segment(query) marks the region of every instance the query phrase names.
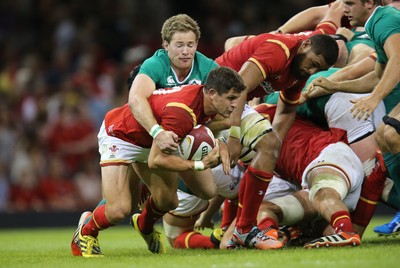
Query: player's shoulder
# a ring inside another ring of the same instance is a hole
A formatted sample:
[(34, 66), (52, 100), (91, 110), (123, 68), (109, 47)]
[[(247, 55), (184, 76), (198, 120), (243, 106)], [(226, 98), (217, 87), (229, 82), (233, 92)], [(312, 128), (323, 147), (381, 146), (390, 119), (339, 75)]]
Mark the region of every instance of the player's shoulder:
[(279, 34), (266, 33), (259, 35), (266, 43), (270, 43), (280, 45), (284, 45), (290, 48), (296, 46), (298, 42), (303, 40), (305, 38), (300, 36), (291, 34)]
[(194, 59), (197, 64), (200, 65), (204, 64), (209, 65), (215, 65), (215, 67), (219, 65), (212, 59), (206, 56), (200, 52), (198, 51), (195, 52), (195, 57)]
[(161, 66), (165, 67), (171, 63), (169, 63), (170, 61), (167, 52), (163, 49), (159, 49), (150, 57), (144, 61), (142, 67), (152, 66), (156, 65), (160, 67)]

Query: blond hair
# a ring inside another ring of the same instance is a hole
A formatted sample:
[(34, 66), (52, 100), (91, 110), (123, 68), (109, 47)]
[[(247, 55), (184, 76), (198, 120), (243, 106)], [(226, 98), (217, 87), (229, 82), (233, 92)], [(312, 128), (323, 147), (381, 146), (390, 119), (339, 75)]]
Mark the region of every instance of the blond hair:
[(191, 31), (195, 34), (197, 42), (200, 38), (201, 32), (200, 34), (200, 29), (196, 21), (194, 20), (189, 16), (185, 14), (179, 14), (174, 16), (173, 16), (166, 20), (163, 25), (161, 31), (162, 42), (163, 41), (165, 41), (169, 43), (172, 39), (173, 35), (177, 32), (187, 32)]

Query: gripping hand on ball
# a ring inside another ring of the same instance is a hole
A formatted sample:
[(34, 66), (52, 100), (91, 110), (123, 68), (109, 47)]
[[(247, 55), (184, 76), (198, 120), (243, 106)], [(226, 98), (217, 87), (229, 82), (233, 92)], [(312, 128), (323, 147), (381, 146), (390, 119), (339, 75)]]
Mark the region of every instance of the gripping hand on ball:
[(211, 168), (212, 168), (218, 165), (220, 160), (219, 146), (217, 142), (217, 144), (211, 151), (207, 156), (206, 155), (202, 161), (204, 165), (204, 169)]
[(158, 134), (154, 140), (157, 145), (163, 153), (169, 154), (176, 151), (178, 148), (179, 142), (178, 135), (171, 131), (163, 131)]

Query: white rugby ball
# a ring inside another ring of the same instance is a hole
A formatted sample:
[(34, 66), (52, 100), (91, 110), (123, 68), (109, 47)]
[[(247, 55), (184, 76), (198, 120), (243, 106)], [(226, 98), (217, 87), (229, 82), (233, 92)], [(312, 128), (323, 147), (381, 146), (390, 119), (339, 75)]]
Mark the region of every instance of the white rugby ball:
[(193, 130), (185, 136), (180, 143), (179, 147), (179, 151), (181, 155), (184, 159), (198, 161), (203, 159), (215, 146), (215, 141), (214, 136), (211, 130), (203, 125), (198, 125), (193, 128)]

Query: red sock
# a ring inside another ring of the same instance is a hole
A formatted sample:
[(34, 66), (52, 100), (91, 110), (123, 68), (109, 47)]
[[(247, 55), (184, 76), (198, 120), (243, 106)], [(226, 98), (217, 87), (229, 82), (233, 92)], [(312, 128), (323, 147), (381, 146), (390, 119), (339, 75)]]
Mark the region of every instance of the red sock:
[(175, 240), (173, 246), (175, 248), (199, 248), (206, 249), (215, 248), (215, 246), (211, 241), (209, 236), (205, 236), (197, 232), (193, 231), (191, 232), (186, 232), (178, 236)]
[(227, 229), (234, 219), (236, 217), (238, 205), (237, 203), (237, 199), (233, 200), (225, 199), (222, 214), (221, 225), (219, 226), (223, 229)]
[(260, 230), (264, 230), (272, 226), (273, 227), (276, 229), (277, 229), (279, 225), (278, 224), (273, 218), (269, 217), (265, 217), (258, 223), (258, 227)]
[(169, 211), (164, 211), (157, 208), (152, 200), (152, 196), (150, 196), (150, 198), (146, 201), (144, 210), (143, 210), (141, 214), (138, 218), (138, 225), (140, 230), (145, 234), (149, 234), (153, 231), (153, 227), (156, 222), (164, 215)]
[[(238, 196), (237, 211), (236, 216), (237, 222), (240, 217), (241, 217), (242, 207), (244, 196), (245, 191), (246, 187), (246, 176), (244, 175), (240, 182)], [(237, 223), (236, 224), (237, 226)]]
[(331, 225), (334, 229), (336, 233), (337, 233), (341, 231), (352, 233), (354, 232), (349, 212), (348, 212), (344, 210), (336, 212), (331, 216), (330, 223)]
[(360, 197), (355, 210), (352, 213), (352, 217), (353, 223), (363, 227), (367, 227), (375, 211), (378, 202), (382, 194), (384, 187), (386, 179), (386, 170), (378, 161), (375, 166), (371, 173), (364, 181), (362, 188)]
[(358, 201), (356, 209), (352, 212), (353, 222), (359, 226), (366, 227), (369, 223), (375, 211), (376, 207), (384, 188), (384, 184), (386, 179), (386, 174), (379, 168), (377, 172), (375, 167), (371, 174), (365, 180), (363, 184), (359, 201)]
[(243, 178), (246, 180), (246, 186), (244, 190), (243, 197), (242, 201), (239, 200), (239, 208), (241, 204), (242, 205), (240, 217), (237, 220), (236, 226), (237, 226), (239, 232), (245, 233), (250, 231), (253, 226), (257, 225), (257, 217), (258, 211), (264, 197), (267, 188), (272, 178), (273, 174), (264, 171), (258, 170), (251, 166), (248, 166)]
[(105, 214), (105, 204), (97, 207), (94, 211), (92, 215), (90, 220), (82, 227), (82, 232), (81, 230), (82, 235), (89, 235), (95, 237), (97, 237), (99, 231), (107, 228), (113, 225), (109, 223), (109, 222)]

